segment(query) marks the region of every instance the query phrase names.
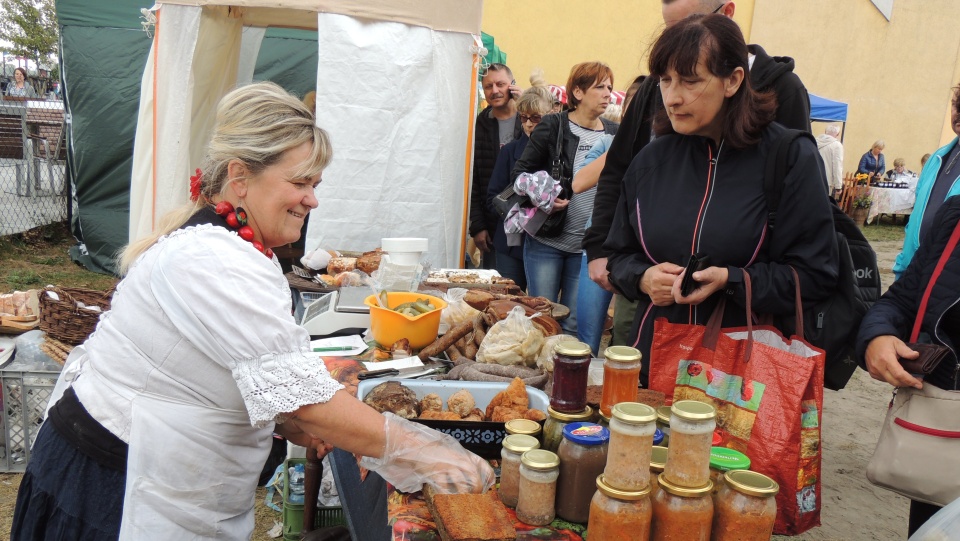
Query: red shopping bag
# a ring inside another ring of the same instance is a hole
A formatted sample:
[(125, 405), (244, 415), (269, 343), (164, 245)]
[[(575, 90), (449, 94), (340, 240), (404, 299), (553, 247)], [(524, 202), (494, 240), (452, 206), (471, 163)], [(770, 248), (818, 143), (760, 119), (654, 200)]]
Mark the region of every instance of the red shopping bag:
[[(779, 484), (775, 534), (796, 535), (820, 525), (821, 487), (821, 458), (820, 431), (823, 400), (823, 376), (825, 353), (795, 336), (788, 340), (773, 326), (754, 326), (748, 309), (748, 327), (720, 329), (725, 301), (721, 301), (706, 326), (670, 323), (664, 317), (656, 320), (650, 360), (650, 386), (677, 400), (690, 399), (710, 403), (716, 407), (718, 432), (722, 437), (721, 446), (744, 452), (751, 460), (751, 469), (769, 476)], [(799, 289), (797, 285), (797, 329), (802, 333), (802, 312)], [(744, 272), (748, 307), (751, 302), (751, 287), (748, 274)]]

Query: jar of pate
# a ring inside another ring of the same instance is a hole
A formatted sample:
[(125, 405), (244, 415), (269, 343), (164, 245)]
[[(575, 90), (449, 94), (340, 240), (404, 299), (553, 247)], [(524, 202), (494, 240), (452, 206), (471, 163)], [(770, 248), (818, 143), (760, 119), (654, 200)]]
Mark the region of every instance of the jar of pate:
[(672, 483), (680, 487), (693, 488), (704, 486), (710, 479), (709, 461), (715, 426), (716, 410), (711, 404), (691, 400), (684, 400), (673, 403), (670, 425), (671, 430), (668, 458), (663, 475)]
[(649, 497), (649, 487), (639, 491), (621, 491), (611, 487), (601, 475), (596, 481), (597, 490), (591, 501), (588, 524), (589, 538), (604, 541), (632, 541), (649, 539), (652, 516), (652, 507)]
[(634, 402), (622, 402), (613, 406), (612, 411), (613, 415), (610, 421), (610, 439), (607, 460), (604, 472), (605, 483), (618, 490), (633, 492), (648, 488), (650, 480), (650, 461), (654, 437), (656, 430), (656, 411), (650, 406)]
[(526, 524), (537, 526), (542, 526), (551, 523), (555, 517), (556, 492), (560, 461), (555, 453), (539, 449), (524, 452), (521, 456), (520, 479), (516, 511), (517, 519)]
[(539, 441), (530, 435), (516, 434), (505, 437), (502, 444), (501, 459), (501, 468), (499, 490), (500, 500), (507, 506), (516, 508), (519, 492), (521, 456), (524, 452), (539, 448)]
[(772, 536), (777, 512), (776, 497), (779, 487), (775, 481), (760, 473), (744, 470), (735, 470), (724, 474), (724, 484), (714, 498), (714, 514), (712, 532), (712, 541), (768, 541)]
[(679, 486), (670, 482), (664, 472), (659, 478), (660, 489), (653, 499), (653, 522), (651, 530), (651, 541), (710, 541), (713, 516), (712, 483), (708, 480), (706, 485), (698, 488), (688, 488)]

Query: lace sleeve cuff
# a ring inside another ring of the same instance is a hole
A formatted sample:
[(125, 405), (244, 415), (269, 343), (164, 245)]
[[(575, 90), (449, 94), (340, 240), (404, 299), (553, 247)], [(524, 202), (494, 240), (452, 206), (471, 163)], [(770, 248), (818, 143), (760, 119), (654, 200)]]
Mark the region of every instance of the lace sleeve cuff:
[(237, 361), (234, 376), (248, 411), (252, 425), (261, 427), (273, 422), (283, 422), (285, 418), (282, 414), (287, 414), (304, 405), (327, 402), (344, 386), (332, 378), (319, 358), (305, 356), (300, 350)]

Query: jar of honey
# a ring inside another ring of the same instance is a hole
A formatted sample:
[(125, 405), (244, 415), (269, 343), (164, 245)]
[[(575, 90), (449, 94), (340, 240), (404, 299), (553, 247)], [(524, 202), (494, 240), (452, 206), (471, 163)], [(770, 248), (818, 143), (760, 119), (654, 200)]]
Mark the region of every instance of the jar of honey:
[(688, 488), (679, 486), (670, 482), (664, 473), (658, 478), (660, 489), (652, 501), (653, 515), (650, 541), (711, 541), (711, 532), (714, 510), (711, 494), (713, 482), (707, 481), (707, 485), (697, 488)]
[(629, 541), (649, 539), (652, 516), (652, 508), (649, 496), (649, 487), (639, 491), (621, 491), (610, 486), (601, 474), (596, 481), (597, 490), (591, 501), (589, 513), (588, 528), (590, 539), (605, 541)]
[(626, 346), (612, 346), (605, 349), (605, 354), (603, 381), (600, 408), (602, 414), (608, 417), (612, 416), (612, 407), (616, 404), (623, 402), (636, 402), (642, 354), (637, 349)]
[(655, 497), (657, 491), (659, 491), (659, 476), (663, 471), (666, 463), (668, 452), (668, 448), (660, 446), (653, 446), (651, 452), (650, 470), (651, 500)]
[(589, 366), (591, 359), (591, 349), (586, 343), (572, 341), (564, 341), (557, 344), (554, 350), (554, 376), (550, 407), (561, 413), (575, 413), (583, 411), (586, 406), (586, 392)]
[(515, 434), (504, 437), (501, 455), (501, 468), (499, 488), (500, 499), (506, 506), (516, 507), (519, 494), (520, 473), (521, 457), (524, 452), (539, 448), (539, 440), (529, 435)]
[(759, 473), (746, 470), (736, 470), (724, 473), (724, 483), (714, 499), (714, 514), (712, 530), (713, 541), (767, 541), (772, 537), (777, 510), (775, 497), (779, 489), (778, 484), (768, 477)]
[(613, 406), (609, 429), (611, 434), (606, 465), (604, 471), (605, 483), (618, 490), (633, 492), (648, 488), (650, 480), (650, 461), (654, 437), (656, 430), (656, 412), (651, 406), (633, 402), (622, 402)]
[(551, 523), (555, 517), (556, 490), (560, 462), (558, 456), (554, 453), (540, 449), (535, 449), (522, 453), (521, 458), (519, 491), (516, 511), (517, 519), (526, 524), (537, 526), (542, 526)]
[(547, 413), (547, 418), (544, 423), (542, 431), (542, 443), (541, 448), (549, 451), (556, 452), (563, 439), (563, 430), (566, 425), (573, 422), (589, 422), (593, 419), (594, 410), (587, 405), (582, 411), (574, 413), (561, 413), (548, 406)]
[(670, 443), (668, 457), (663, 476), (676, 486), (691, 488), (702, 487), (710, 481), (710, 454), (715, 426), (716, 410), (711, 404), (691, 400), (683, 400), (674, 403), (671, 408), (670, 435)]

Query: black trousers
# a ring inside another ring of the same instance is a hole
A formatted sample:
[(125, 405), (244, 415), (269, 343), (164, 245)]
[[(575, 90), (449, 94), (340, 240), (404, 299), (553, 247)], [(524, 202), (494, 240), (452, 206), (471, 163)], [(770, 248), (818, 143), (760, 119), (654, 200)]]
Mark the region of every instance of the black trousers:
[(911, 500), (909, 511), (908, 533), (908, 537), (913, 535), (917, 530), (943, 507), (922, 502)]

